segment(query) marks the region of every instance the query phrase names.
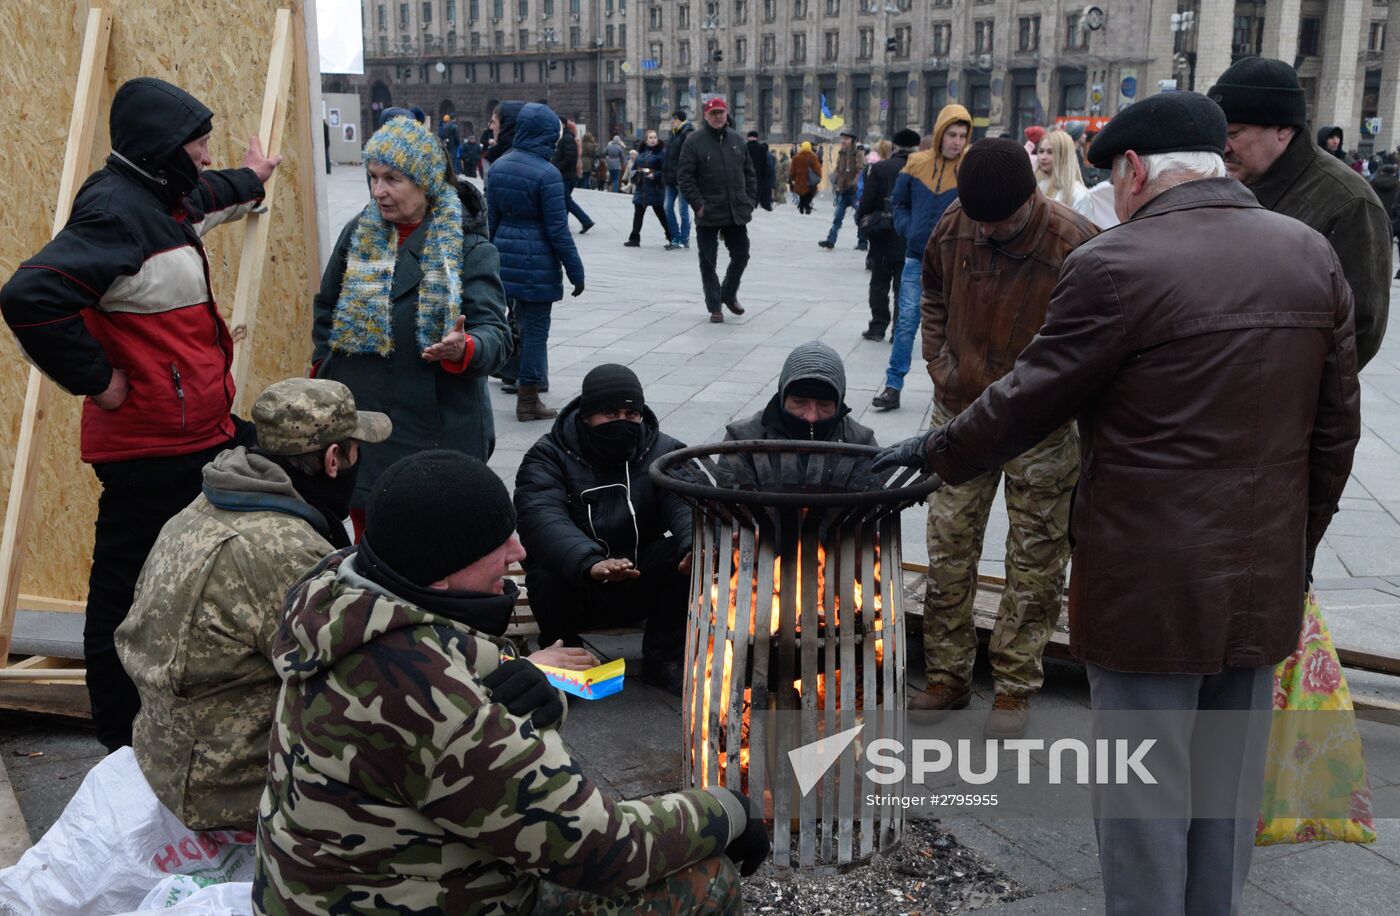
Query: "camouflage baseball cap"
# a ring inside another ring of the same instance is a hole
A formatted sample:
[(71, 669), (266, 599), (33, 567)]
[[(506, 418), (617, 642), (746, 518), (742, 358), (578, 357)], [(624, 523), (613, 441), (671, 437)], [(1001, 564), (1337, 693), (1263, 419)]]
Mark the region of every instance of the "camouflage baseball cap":
[(351, 390), (340, 382), (320, 379), (293, 378), (274, 383), (261, 394), (253, 405), (252, 418), (257, 430), (259, 449), (271, 455), (297, 455), (316, 452), (348, 439), (371, 443), (383, 442), (391, 435), (392, 425), (388, 416), (382, 413), (357, 411)]

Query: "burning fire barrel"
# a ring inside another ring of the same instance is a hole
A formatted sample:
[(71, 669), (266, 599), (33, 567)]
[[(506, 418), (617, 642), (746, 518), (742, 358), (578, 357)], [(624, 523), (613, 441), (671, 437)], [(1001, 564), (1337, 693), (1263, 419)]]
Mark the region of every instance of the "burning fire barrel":
[(845, 865), (864, 860), (900, 839), (904, 819), (899, 808), (862, 806), (861, 799), (874, 788), (859, 771), (854, 755), (846, 754), (805, 794), (799, 788), (786, 751), (865, 724), (864, 737), (898, 737), (905, 700), (906, 647), (902, 608), (900, 510), (922, 500), (940, 484), (937, 478), (904, 467), (878, 476), (869, 471), (875, 447), (799, 441), (753, 440), (699, 446), (672, 452), (652, 464), (652, 480), (688, 502), (694, 509), (692, 583), (688, 617), (683, 704), (683, 776), (689, 786), (724, 786), (747, 793), (772, 822), (774, 863), (783, 867)]

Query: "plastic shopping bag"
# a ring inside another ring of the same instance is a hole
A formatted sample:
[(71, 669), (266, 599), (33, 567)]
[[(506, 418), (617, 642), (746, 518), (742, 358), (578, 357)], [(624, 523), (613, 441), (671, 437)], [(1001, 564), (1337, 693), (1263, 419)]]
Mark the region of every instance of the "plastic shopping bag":
[[(1275, 716), (1266, 761), (1264, 796), (1254, 842), (1259, 846), (1332, 840), (1359, 843), (1373, 843), (1376, 838), (1361, 739), (1353, 716)], [(1310, 591), (1306, 598), (1304, 621), (1296, 651), (1275, 668), (1274, 710), (1351, 712), (1353, 708), (1342, 667), (1315, 596)], [(1283, 816), (1321, 808), (1347, 810), (1347, 818), (1334, 818)]]
[[(254, 836), (251, 832), (191, 831), (155, 797), (128, 746), (104, 759), (90, 771), (57, 822), (13, 867), (0, 871), (0, 912), (10, 916), (98, 916), (138, 910), (168, 875), (183, 875), (202, 885), (252, 881), (254, 868)], [(190, 912), (224, 913), (220, 909)]]

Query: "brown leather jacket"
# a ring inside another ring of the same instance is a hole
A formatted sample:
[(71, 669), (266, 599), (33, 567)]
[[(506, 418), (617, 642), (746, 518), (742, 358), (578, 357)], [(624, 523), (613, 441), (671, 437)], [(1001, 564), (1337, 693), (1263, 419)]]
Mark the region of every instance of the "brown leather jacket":
[(1067, 258), (1043, 327), (1008, 374), (929, 440), (932, 468), (951, 483), (962, 482), (1023, 452), (1071, 417), (1077, 417), (1082, 441), (1081, 475), (1072, 510), (1071, 649), (1080, 658), (1118, 671), (1198, 674), (1275, 664), (1294, 650), (1302, 616), (1306, 563), (1330, 523), (1349, 473), (1360, 429), (1357, 354), (1351, 290), (1328, 240), (1299, 221), (1264, 210), (1247, 188), (1228, 178), (1194, 181), (1169, 189), (1138, 210), (1131, 219), (1084, 244)]
[(1099, 233), (1092, 223), (1065, 207), (1050, 201), (1036, 191), (1028, 226), (1014, 239), (999, 246), (986, 239), (958, 203), (952, 203), (938, 224), (924, 254), (921, 308), (923, 352), (939, 403), (955, 413), (969, 406), (986, 387), (1010, 371), (1016, 359), (1043, 323), (1063, 262), (1070, 252)]

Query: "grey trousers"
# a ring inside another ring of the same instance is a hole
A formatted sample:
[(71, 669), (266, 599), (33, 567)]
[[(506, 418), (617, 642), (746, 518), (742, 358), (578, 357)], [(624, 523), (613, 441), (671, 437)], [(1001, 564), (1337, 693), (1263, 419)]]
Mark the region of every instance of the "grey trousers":
[[(1125, 720), (1135, 720), (1134, 733), (1150, 732), (1158, 741), (1151, 751), (1158, 785), (1151, 787), (1152, 799), (1143, 816), (1131, 816), (1137, 797), (1112, 787), (1093, 786), (1096, 826), (1107, 913), (1140, 916), (1221, 916), (1238, 913), (1252, 856), (1269, 730), (1269, 716), (1198, 716), (1191, 711), (1266, 711), (1271, 709), (1273, 668), (1232, 668), (1213, 675), (1138, 674), (1117, 672), (1088, 663), (1095, 737), (1121, 737)], [(1129, 718), (1101, 714), (1113, 711), (1140, 711)], [(1187, 816), (1161, 817), (1163, 806)], [(1210, 813), (1211, 817), (1189, 816), (1191, 811)]]

